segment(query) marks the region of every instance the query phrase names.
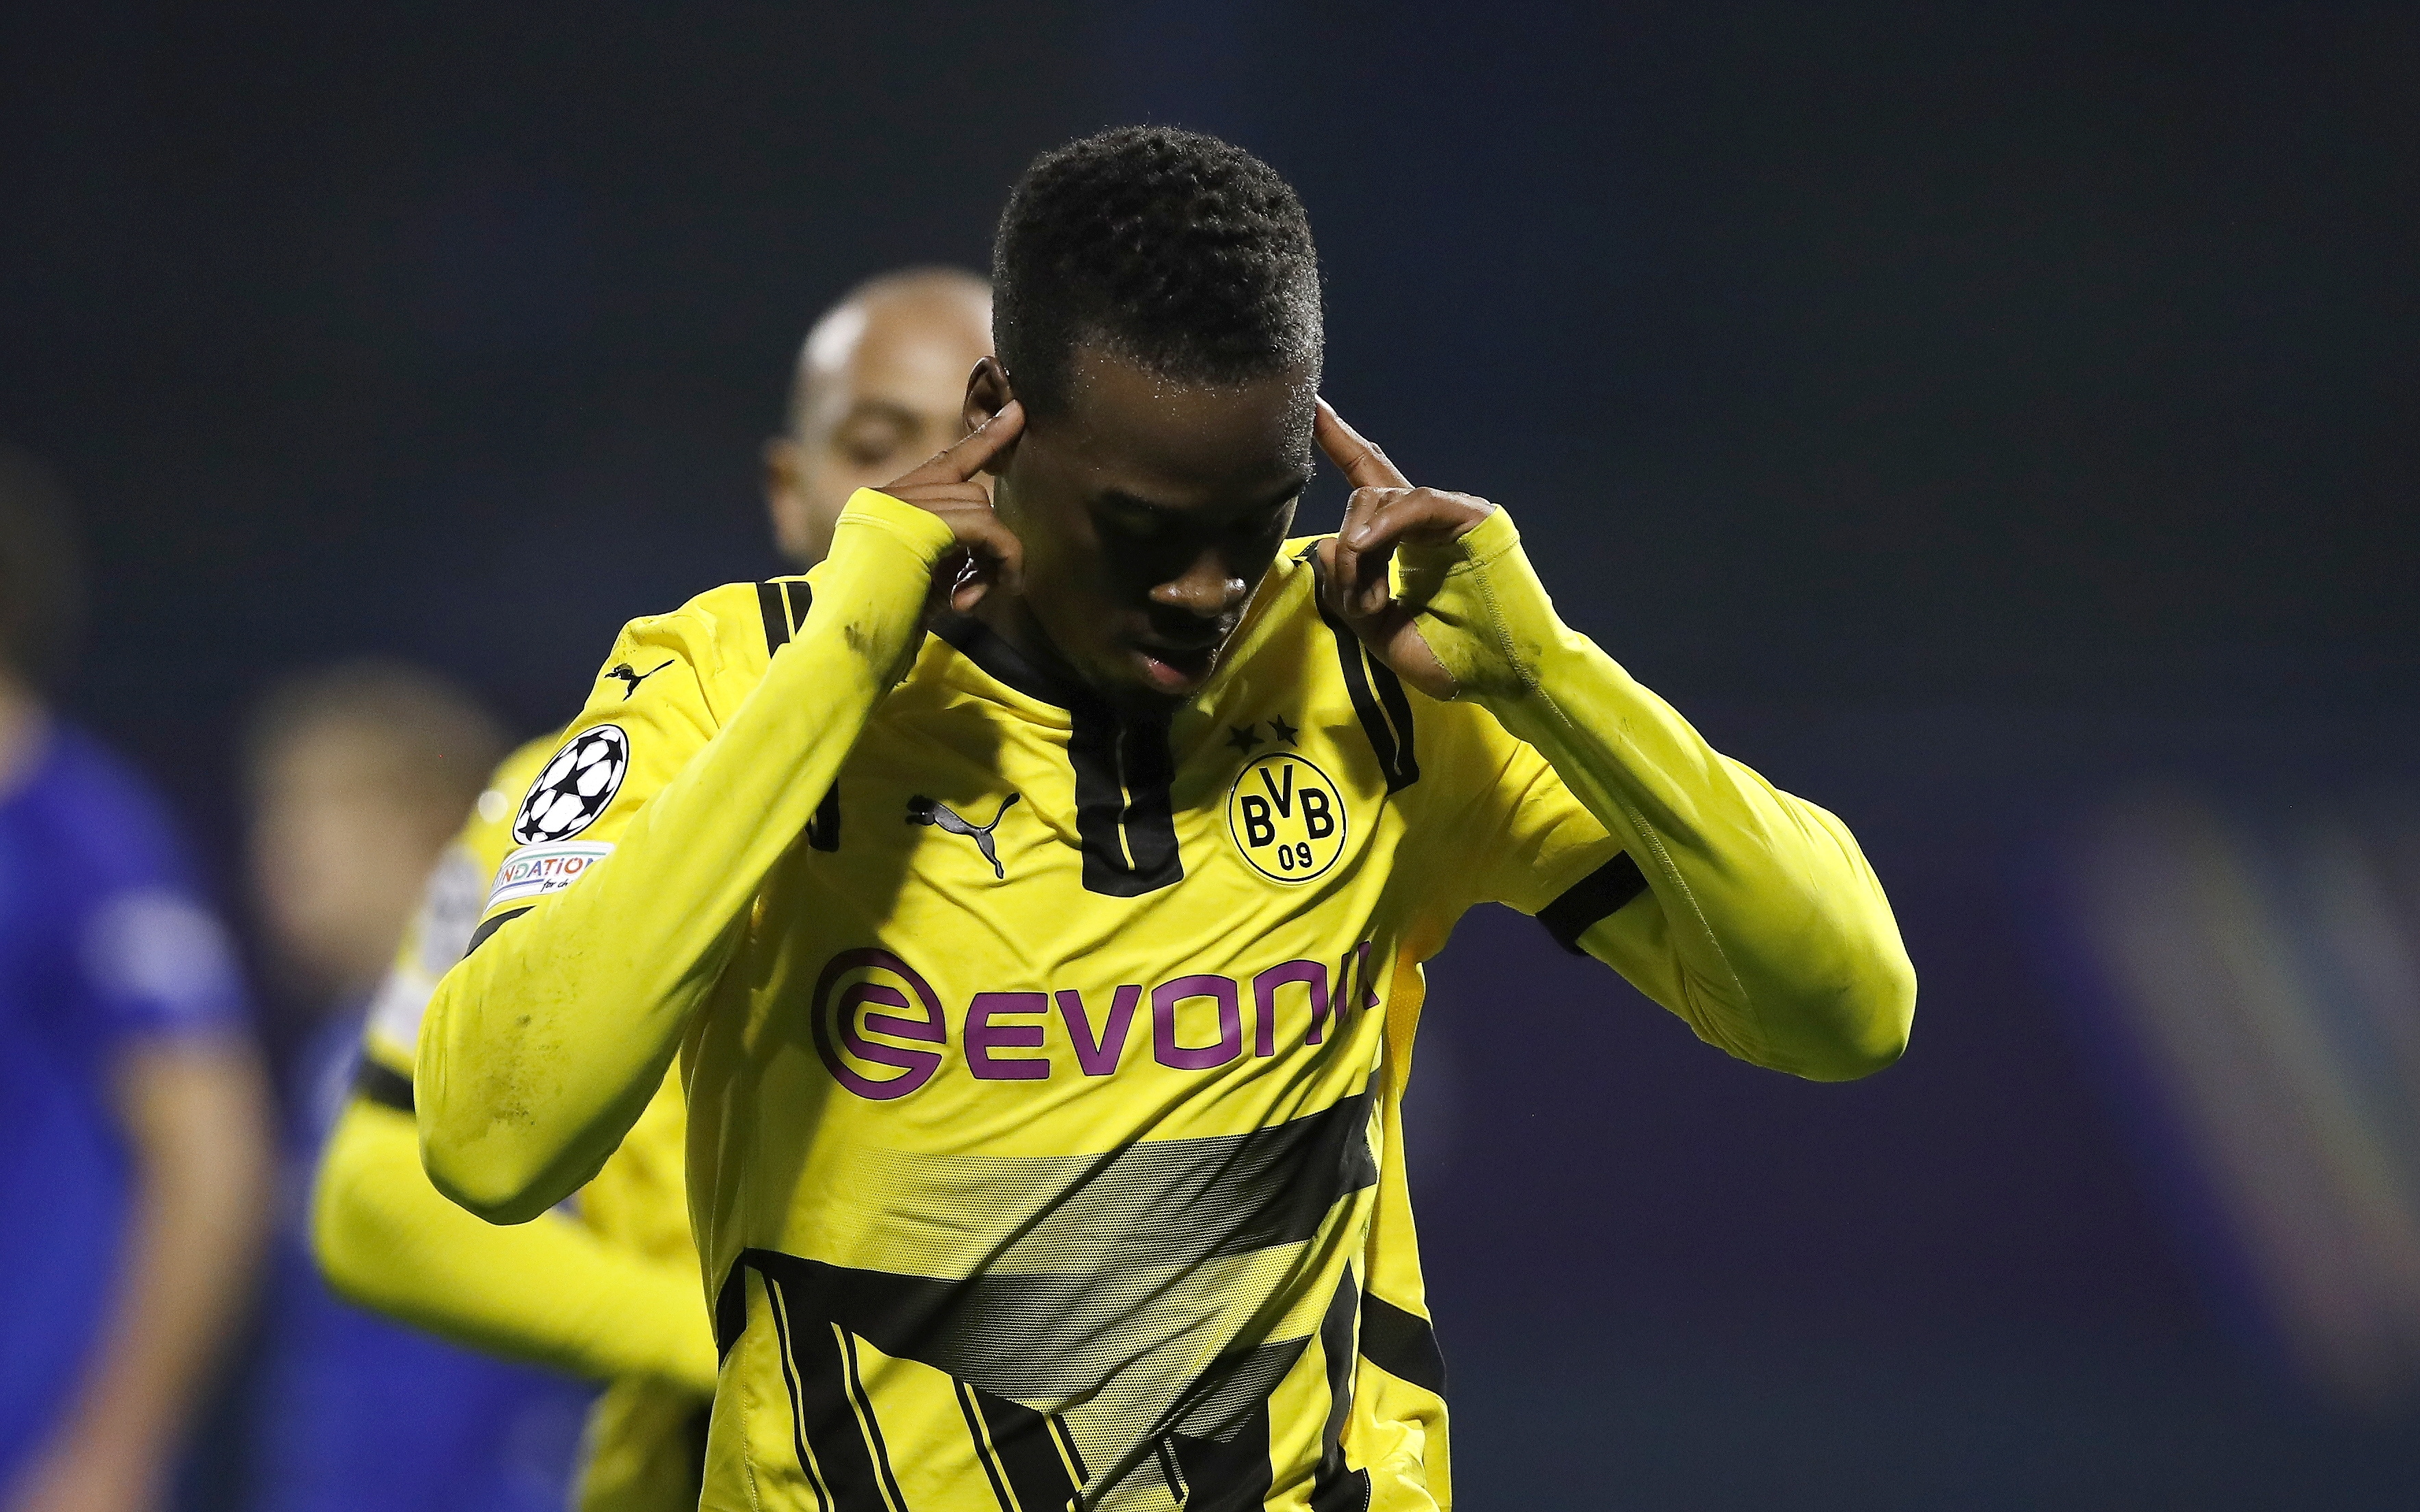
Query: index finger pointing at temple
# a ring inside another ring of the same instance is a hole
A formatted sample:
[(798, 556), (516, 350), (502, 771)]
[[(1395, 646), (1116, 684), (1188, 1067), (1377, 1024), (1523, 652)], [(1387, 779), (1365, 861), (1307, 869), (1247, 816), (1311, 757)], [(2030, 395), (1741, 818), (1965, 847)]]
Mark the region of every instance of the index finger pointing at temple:
[(902, 485), (970, 482), (1021, 433), (1025, 415), (1021, 404), (1013, 398), (981, 425), (897, 481)]
[(1327, 400), (1318, 398), (1314, 434), (1324, 453), (1334, 461), (1354, 487), (1410, 487), (1410, 481), (1388, 460), (1383, 452), (1349, 426)]

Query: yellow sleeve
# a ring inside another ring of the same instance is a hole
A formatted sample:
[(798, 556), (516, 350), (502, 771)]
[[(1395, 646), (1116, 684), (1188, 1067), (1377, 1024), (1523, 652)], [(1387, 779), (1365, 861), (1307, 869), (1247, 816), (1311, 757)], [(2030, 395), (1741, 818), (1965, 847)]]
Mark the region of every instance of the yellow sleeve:
[[(1827, 811), (1776, 789), (1749, 768), (1714, 750), (1688, 723), (1587, 638), (1561, 624), (1500, 508), (1456, 543), (1404, 552), (1398, 586), (1429, 644), (1468, 699), (1484, 706), (1552, 772), (1508, 764), (1504, 781), (1515, 793), (1507, 855), (1538, 835), (1571, 834), (1563, 821), (1575, 801), (1635, 866), (1646, 891), (1576, 930), (1579, 944), (1688, 1023), (1700, 1037), (1746, 1060), (1816, 1079), (1848, 1079), (1885, 1066), (1903, 1049), (1912, 1019), (1916, 981), (1886, 898), (1847, 827)], [(1498, 882), (1498, 897), (1534, 909), (1543, 905), (1531, 883)], [(1498, 877), (1545, 874), (1517, 865), (1495, 869)]]
[(437, 1194), (421, 1167), (409, 1095), (411, 1048), (424, 1007), (440, 976), (459, 956), (481, 911), (490, 874), (505, 851), (512, 805), (555, 748), (552, 739), (525, 748), (504, 762), (426, 886), (423, 903), (374, 1002), (365, 1037), (365, 1084), (385, 1088), (403, 1107), (357, 1097), (330, 1134), (316, 1179), (312, 1228), (316, 1256), (332, 1287), (357, 1303), (459, 1343), (598, 1379), (653, 1379), (702, 1395), (712, 1392), (716, 1359), (693, 1267), (646, 1259), (607, 1243), (583, 1224), (554, 1212), (521, 1229), (501, 1229), (478, 1221)]
[[(768, 663), (753, 588), (717, 590), (677, 613), (628, 625), (588, 707), (515, 815), (520, 851), (506, 860), (470, 952), (440, 983), (421, 1027), (414, 1078), (424, 1165), (440, 1191), (494, 1223), (524, 1223), (581, 1187), (613, 1151), (666, 1075), (688, 1021), (726, 962), (733, 931), (766, 874), (806, 825), (872, 712), (918, 647), (932, 569), (954, 540), (938, 516), (863, 489), (844, 511), (803, 622)], [(627, 692), (611, 669), (626, 663), (644, 680)]]
[(1595, 873), (1624, 870), (1622, 847), (1563, 784), (1549, 763), (1532, 747), (1507, 734), (1497, 719), (1474, 704), (1422, 702), (1418, 724), (1429, 745), (1420, 765), (1440, 779), (1411, 789), (1413, 797), (1442, 806), (1422, 815), (1420, 826), (1432, 846), (1449, 853), (1429, 859), (1425, 872), (1455, 881), (1448, 918), (1481, 902), (1499, 903), (1541, 918), (1568, 949), (1578, 949), (1575, 937), (1559, 926), (1558, 903), (1587, 887)]
[(440, 1196), (422, 1169), (412, 1115), (356, 1098), (341, 1117), (323, 1156), (313, 1216), (314, 1244), (332, 1288), (358, 1304), (465, 1345), (599, 1380), (656, 1378), (706, 1396), (714, 1390), (716, 1357), (695, 1267), (656, 1263), (608, 1246), (574, 1220), (554, 1212), (515, 1228), (488, 1225)]

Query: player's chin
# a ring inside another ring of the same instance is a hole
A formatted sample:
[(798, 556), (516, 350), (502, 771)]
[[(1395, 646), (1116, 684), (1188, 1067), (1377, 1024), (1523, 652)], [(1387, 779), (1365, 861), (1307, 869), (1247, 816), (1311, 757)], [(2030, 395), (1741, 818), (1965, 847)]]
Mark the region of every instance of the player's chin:
[(1190, 701), (1209, 679), (1216, 663), (1215, 655), (1197, 659), (1130, 645), (1106, 647), (1107, 654), (1091, 663), (1086, 680), (1120, 712), (1134, 717), (1164, 717)]

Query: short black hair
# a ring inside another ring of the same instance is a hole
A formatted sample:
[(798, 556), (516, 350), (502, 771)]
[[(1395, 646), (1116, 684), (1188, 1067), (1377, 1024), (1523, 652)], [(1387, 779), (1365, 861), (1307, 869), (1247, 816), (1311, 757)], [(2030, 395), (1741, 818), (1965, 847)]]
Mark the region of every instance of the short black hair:
[(70, 501), (56, 476), (29, 454), (0, 442), (0, 667), (38, 687), (53, 685), (66, 672), (80, 637), (83, 621), (83, 580)]
[(1074, 141), (1036, 157), (1014, 188), (998, 227), (993, 262), (995, 346), (1018, 397), (1036, 414), (1064, 408), (1072, 352), (1080, 342), (1095, 342), (1157, 374), (1185, 382), (1237, 383), (1299, 365), (1316, 381), (1323, 347), (1319, 274), (1308, 217), (1293, 188), (1260, 158), (1213, 136), (1167, 127), (1125, 127)]

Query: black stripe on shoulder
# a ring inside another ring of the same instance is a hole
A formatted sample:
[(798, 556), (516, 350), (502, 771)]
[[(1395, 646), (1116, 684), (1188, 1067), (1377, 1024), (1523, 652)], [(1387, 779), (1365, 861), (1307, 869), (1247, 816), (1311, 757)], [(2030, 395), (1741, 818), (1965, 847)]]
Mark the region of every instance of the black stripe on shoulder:
[(504, 925), (530, 912), (530, 908), (526, 906), (489, 918), (478, 925), (463, 951), (465, 958), (477, 949)]
[(357, 1069), (353, 1082), (354, 1091), (365, 1101), (411, 1115), (416, 1111), (412, 1079), (365, 1056)]
[(1367, 658), (1371, 681), (1401, 740), (1394, 775), (1390, 779), (1390, 792), (1419, 780), (1419, 771), (1414, 749), (1414, 730), (1412, 711), (1401, 682), (1396, 673), (1375, 656)]
[(1315, 558), (1305, 555), (1314, 574), (1312, 595), (1315, 611), (1335, 638), (1341, 671), (1352, 704), (1377, 758), (1389, 795), (1411, 785), (1419, 779), (1419, 772), (1414, 750), (1413, 714), (1399, 679), (1383, 662), (1368, 655), (1357, 635), (1327, 608), (1323, 591), (1324, 579)]
[(1649, 886), (1633, 857), (1623, 851), (1561, 894), (1536, 916), (1560, 947), (1573, 954), (1586, 954), (1578, 941), (1588, 929), (1647, 891)]
[(783, 584), (768, 580), (757, 585), (759, 603), (768, 654), (777, 651), (789, 640), (791, 634), (791, 622), (788, 616)]
[(1431, 1321), (1365, 1291), (1360, 1304), (1359, 1352), (1363, 1358), (1399, 1379), (1443, 1397), (1447, 1395), (1447, 1367)]
[[(837, 850), (840, 842), (840, 804), (837, 779), (832, 787), (828, 790), (807, 827), (806, 833), (811, 848), (829, 853)], [(804, 627), (812, 603), (812, 586), (803, 580), (764, 585), (780, 588), (786, 606), (789, 625)]]

